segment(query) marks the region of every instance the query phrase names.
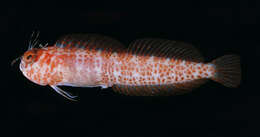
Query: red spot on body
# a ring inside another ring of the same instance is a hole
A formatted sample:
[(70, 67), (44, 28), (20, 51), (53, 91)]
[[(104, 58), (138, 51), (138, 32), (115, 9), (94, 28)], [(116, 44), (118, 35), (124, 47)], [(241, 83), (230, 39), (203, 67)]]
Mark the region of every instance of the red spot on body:
[(191, 74), (191, 73), (188, 69), (187, 74)]
[(189, 63), (191, 62), (187, 61), (185, 63), (187, 66), (191, 64)]
[(160, 79), (161, 78), (157, 77), (157, 82), (160, 83)]
[(160, 77), (163, 77), (164, 76), (163, 72), (161, 75), (160, 73)]
[(132, 72), (129, 72), (130, 77), (132, 77)]
[(152, 76), (152, 80), (155, 80), (154, 76), (153, 78)]
[(184, 79), (184, 77), (181, 77), (182, 82)]
[(162, 83), (166, 82), (165, 81), (165, 79), (162, 79)]
[(156, 68), (154, 71), (155, 75), (157, 72)]
[(178, 77), (175, 77), (175, 81), (178, 81)]
[(46, 64), (50, 64), (51, 58), (48, 58), (46, 62)]

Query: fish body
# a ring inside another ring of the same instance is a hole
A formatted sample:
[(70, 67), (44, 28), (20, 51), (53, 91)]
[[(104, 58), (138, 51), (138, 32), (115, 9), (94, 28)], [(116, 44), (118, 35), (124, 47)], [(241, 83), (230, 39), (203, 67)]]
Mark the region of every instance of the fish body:
[(194, 47), (186, 43), (160, 39), (142, 39), (132, 42), (128, 48), (119, 42), (111, 38), (104, 36), (92, 34), (84, 35), (75, 34), (73, 35), (67, 35), (59, 39), (54, 46), (49, 46), (41, 48), (33, 48), (24, 53), (20, 65), (20, 69), (28, 79), (40, 85), (49, 85), (57, 92), (72, 101), (76, 97), (58, 87), (59, 86), (94, 87), (99, 87), (106, 88), (111, 87), (117, 92), (128, 95), (140, 95), (145, 96), (181, 94), (199, 86), (209, 79), (217, 81), (229, 87), (235, 87), (239, 85), (240, 81), (241, 72), (240, 68), (239, 57), (235, 55), (227, 55), (208, 63), (204, 63), (203, 58)]

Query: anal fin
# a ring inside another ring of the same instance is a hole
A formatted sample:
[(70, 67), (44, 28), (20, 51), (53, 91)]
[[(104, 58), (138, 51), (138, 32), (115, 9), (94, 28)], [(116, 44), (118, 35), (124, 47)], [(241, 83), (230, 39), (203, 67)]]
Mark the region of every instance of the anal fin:
[(163, 96), (178, 95), (190, 92), (193, 89), (198, 87), (203, 84), (208, 80), (206, 79), (197, 79), (199, 80), (194, 80), (186, 82), (172, 84), (158, 85), (141, 85), (137, 86), (133, 85), (121, 85), (117, 84), (112, 87), (115, 92), (120, 93), (125, 95), (136, 96)]

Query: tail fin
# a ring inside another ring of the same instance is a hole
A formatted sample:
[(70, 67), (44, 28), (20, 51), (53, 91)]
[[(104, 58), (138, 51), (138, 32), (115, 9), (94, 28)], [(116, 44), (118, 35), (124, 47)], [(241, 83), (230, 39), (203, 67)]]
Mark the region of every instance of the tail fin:
[(236, 55), (225, 55), (212, 61), (213, 65), (214, 63), (216, 68), (216, 73), (214, 77), (211, 79), (222, 84), (225, 86), (230, 87), (236, 87), (240, 84), (241, 78), (241, 72), (240, 61), (240, 57)]

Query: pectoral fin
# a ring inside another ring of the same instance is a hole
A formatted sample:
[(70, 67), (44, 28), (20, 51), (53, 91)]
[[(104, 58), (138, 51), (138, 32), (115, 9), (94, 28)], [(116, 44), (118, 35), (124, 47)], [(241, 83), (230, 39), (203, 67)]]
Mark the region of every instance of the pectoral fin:
[(61, 89), (57, 86), (55, 85), (50, 85), (50, 87), (51, 87), (58, 93), (68, 99), (72, 101), (77, 101), (75, 98), (79, 97), (77, 96), (73, 96), (72, 94)]

